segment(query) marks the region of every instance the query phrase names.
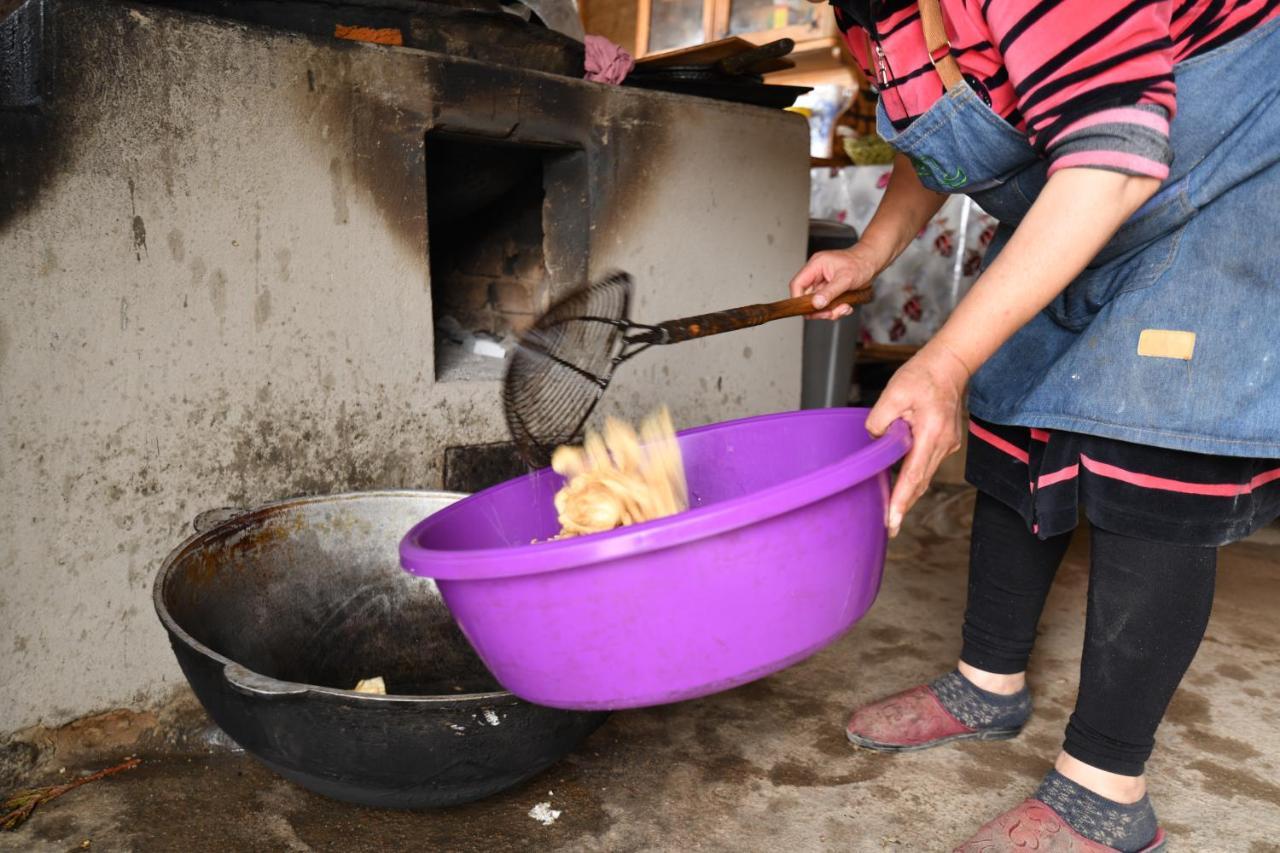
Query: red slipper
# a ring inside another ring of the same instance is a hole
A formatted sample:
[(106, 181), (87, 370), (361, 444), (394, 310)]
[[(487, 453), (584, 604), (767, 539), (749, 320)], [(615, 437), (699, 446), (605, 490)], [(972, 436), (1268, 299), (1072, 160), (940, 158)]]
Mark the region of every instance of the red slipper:
[[(1057, 812), (1039, 800), (1027, 799), (1017, 807), (985, 824), (974, 837), (954, 849), (952, 853), (1016, 853), (1020, 851), (1039, 851), (1043, 853), (1116, 853), (1116, 849), (1091, 840), (1075, 831)], [(1165, 849), (1165, 832), (1158, 829), (1156, 836), (1141, 853), (1154, 853)]]
[(965, 725), (949, 712), (927, 685), (921, 685), (856, 710), (851, 717), (846, 730), (848, 739), (857, 746), (884, 752), (904, 752), (921, 750), (959, 740), (1000, 740), (1014, 738), (1022, 728), (991, 728), (975, 729)]

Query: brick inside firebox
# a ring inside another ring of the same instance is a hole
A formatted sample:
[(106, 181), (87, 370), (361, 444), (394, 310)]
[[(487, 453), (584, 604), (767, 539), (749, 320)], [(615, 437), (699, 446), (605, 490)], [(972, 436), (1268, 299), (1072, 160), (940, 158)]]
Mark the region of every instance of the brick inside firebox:
[(503, 375), (504, 354), (546, 305), (551, 288), (547, 246), (557, 239), (572, 239), (572, 235), (554, 233), (559, 227), (553, 208), (565, 180), (578, 172), (565, 163), (582, 156), (580, 151), (490, 141), (455, 134), (433, 133), (426, 138), (427, 191), (431, 287), (436, 330), (436, 378), (443, 381), (495, 379)]

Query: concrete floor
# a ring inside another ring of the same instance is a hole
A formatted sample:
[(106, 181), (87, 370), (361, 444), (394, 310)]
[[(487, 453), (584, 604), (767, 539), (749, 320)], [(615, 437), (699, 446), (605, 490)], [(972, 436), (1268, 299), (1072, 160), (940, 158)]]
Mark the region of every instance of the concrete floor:
[[(93, 850), (434, 850), (467, 851), (548, 850), (947, 851), (986, 819), (1024, 798), (1050, 764), (1073, 702), (1085, 587), (1085, 542), (1077, 540), (1048, 609), (1031, 675), (1038, 707), (1028, 730), (1013, 742), (959, 745), (913, 755), (887, 756), (851, 749), (841, 728), (850, 707), (920, 681), (953, 664), (965, 585), (965, 531), (972, 493), (952, 490), (930, 498), (909, 536), (894, 543), (881, 597), (869, 616), (841, 641), (812, 659), (772, 678), (705, 700), (616, 715), (574, 755), (525, 786), (477, 804), (434, 814), (372, 811), (324, 800), (274, 777), (243, 754), (150, 754), (138, 770), (79, 789), (39, 810), (21, 831), (0, 835), (0, 851), (66, 851), (90, 839)], [(1168, 714), (1151, 767), (1153, 798), (1176, 851), (1280, 851), (1280, 654), (1275, 635), (1280, 603), (1280, 537), (1273, 533), (1224, 551), (1217, 604), (1207, 640)], [(547, 827), (527, 815), (541, 801), (562, 813)]]

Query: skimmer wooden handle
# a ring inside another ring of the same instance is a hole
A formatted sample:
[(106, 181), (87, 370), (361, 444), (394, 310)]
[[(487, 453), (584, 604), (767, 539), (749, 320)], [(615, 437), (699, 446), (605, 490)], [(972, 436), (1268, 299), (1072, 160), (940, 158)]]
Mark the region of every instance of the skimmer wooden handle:
[[(753, 327), (776, 320), (813, 314), (812, 296), (806, 295), (771, 303), (757, 304), (669, 321), (656, 325), (654, 335), (644, 335), (645, 343), (670, 344)], [(872, 288), (866, 287), (844, 293), (829, 304), (827, 309), (842, 305), (854, 306), (870, 302), (873, 297)]]

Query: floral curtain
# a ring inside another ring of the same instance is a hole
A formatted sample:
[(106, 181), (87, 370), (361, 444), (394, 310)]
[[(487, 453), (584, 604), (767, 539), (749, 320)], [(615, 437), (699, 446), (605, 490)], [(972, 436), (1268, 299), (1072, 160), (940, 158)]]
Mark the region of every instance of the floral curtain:
[[(986, 249), (994, 233), (997, 221), (964, 196), (952, 196), (906, 251), (875, 283), (876, 301), (860, 309), (863, 341), (887, 344), (920, 345), (926, 342), (940, 327), (976, 278)], [(820, 168), (811, 170), (811, 217), (845, 222), (861, 233), (872, 217), (889, 179), (890, 166), (866, 166), (838, 169)]]

